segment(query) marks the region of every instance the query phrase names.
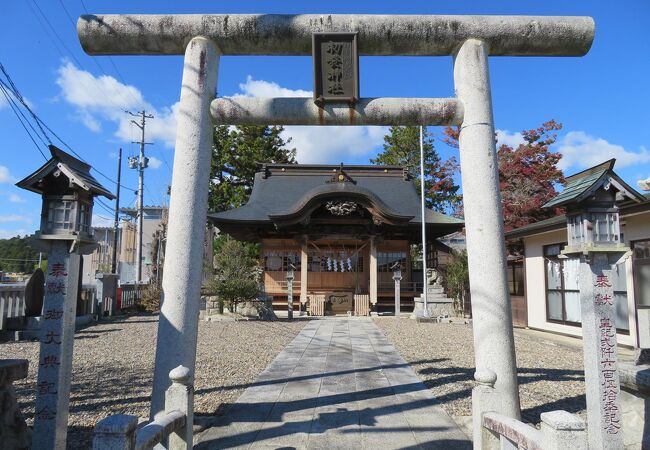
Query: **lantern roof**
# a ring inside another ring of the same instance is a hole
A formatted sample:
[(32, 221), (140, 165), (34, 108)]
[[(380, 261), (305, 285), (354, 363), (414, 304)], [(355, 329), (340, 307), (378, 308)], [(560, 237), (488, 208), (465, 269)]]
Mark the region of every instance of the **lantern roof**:
[(565, 206), (569, 204), (577, 204), (592, 196), (595, 192), (602, 188), (607, 188), (612, 185), (617, 191), (617, 197), (623, 197), (619, 200), (630, 199), (636, 202), (645, 202), (646, 198), (623, 181), (613, 170), (616, 159), (612, 159), (566, 178), (566, 184), (564, 190), (544, 205), (542, 207), (544, 208)]
[(47, 193), (45, 187), (43, 180), (54, 172), (59, 171), (67, 177), (71, 185), (76, 186), (96, 196), (103, 196), (109, 199), (115, 199), (114, 195), (97, 181), (90, 173), (91, 166), (84, 162), (67, 153), (53, 145), (48, 145), (52, 156), (47, 162), (33, 173), (22, 180), (16, 183), (18, 187), (41, 194)]

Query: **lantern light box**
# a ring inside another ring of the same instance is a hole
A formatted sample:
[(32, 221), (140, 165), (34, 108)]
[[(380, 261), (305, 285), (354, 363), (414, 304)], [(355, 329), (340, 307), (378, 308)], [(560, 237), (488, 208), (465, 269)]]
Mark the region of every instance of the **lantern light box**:
[(43, 201), (42, 205), (40, 229), (37, 233), (37, 237), (42, 240), (69, 240), (83, 242), (93, 242), (91, 225), (94, 197), (103, 196), (109, 199), (114, 199), (113, 194), (101, 185), (90, 173), (91, 166), (67, 153), (53, 145), (49, 145), (52, 158), (33, 173), (17, 183), (18, 187), (41, 194)]
[(613, 159), (567, 178), (564, 190), (554, 198), (542, 207), (547, 208), (564, 208), (566, 212), (568, 244), (562, 252), (566, 255), (581, 253), (585, 254), (596, 251), (603, 252), (624, 250), (625, 246), (621, 239), (621, 231), (619, 217), (619, 203), (629, 200), (640, 202), (645, 201), (644, 197), (628, 185), (612, 171), (616, 160)]

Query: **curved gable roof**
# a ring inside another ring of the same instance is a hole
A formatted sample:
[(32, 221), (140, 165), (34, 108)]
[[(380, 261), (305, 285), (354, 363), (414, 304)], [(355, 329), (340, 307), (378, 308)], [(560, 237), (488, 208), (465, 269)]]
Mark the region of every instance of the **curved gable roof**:
[[(248, 203), (242, 207), (208, 215), (215, 224), (240, 222), (249, 223), (270, 223), (307, 212), (316, 202), (320, 203), (327, 198), (344, 198), (357, 199), (366, 206), (370, 206), (392, 222), (401, 222), (407, 224), (421, 223), (420, 216), (420, 200), (413, 181), (406, 177), (403, 168), (396, 166), (367, 166), (301, 165), (268, 165), (256, 174), (252, 193)], [(463, 225), (461, 220), (427, 209), (425, 222), (433, 224), (452, 224)], [(341, 167), (346, 177), (345, 181), (333, 180), (333, 176), (340, 173)]]

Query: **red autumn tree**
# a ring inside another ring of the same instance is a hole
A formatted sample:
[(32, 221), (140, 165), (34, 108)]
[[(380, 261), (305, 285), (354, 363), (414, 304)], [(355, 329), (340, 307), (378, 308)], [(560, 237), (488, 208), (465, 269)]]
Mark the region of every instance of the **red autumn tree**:
[[(504, 222), (506, 231), (555, 216), (562, 211), (555, 209), (540, 208), (557, 194), (555, 186), (564, 182), (563, 172), (557, 167), (562, 154), (550, 150), (550, 146), (556, 142), (557, 136), (554, 132), (561, 129), (563, 125), (553, 120), (544, 122), (540, 127), (521, 132), (524, 141), (515, 148), (505, 144), (500, 145), (497, 154), (498, 158), (500, 187), (504, 217)], [(458, 147), (458, 129), (447, 127), (444, 132), (446, 136), (445, 141), (448, 145)]]

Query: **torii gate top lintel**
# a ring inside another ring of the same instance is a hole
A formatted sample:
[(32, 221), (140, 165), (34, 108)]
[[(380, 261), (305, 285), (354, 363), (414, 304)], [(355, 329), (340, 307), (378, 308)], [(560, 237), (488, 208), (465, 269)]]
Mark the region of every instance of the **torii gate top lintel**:
[(222, 14), (189, 14), (185, 15), (85, 15), (80, 17), (77, 24), (79, 39), (84, 50), (91, 55), (163, 54), (167, 55), (184, 54), (187, 45), (192, 38), (202, 36), (211, 39), (218, 45), (221, 55), (311, 55), (312, 32), (359, 32), (359, 54), (364, 55), (380, 55), (443, 56), (453, 54), (465, 40), (475, 38), (488, 44), (489, 56), (582, 56), (588, 52), (594, 39), (595, 27), (592, 17), (581, 16), (482, 16), (460, 15), (338, 15)]

